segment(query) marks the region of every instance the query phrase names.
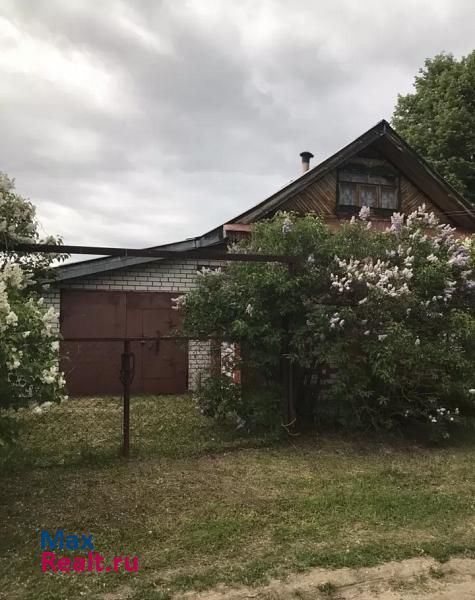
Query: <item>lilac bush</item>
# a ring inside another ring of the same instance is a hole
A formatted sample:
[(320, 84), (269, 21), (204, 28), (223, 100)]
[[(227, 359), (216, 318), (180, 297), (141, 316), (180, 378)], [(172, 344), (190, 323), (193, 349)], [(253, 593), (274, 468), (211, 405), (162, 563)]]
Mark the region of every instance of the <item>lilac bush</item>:
[[(20, 255), (8, 246), (15, 242), (40, 242), (34, 206), (14, 192), (14, 182), (4, 174), (0, 174), (0, 237), (6, 250), (0, 251), (0, 408), (15, 408), (26, 405), (36, 406), (37, 413), (39, 404), (47, 405), (64, 397), (64, 379), (58, 368), (59, 340), (52, 327), (53, 310), (45, 308), (42, 296), (52, 275), (50, 270), (51, 256), (31, 255)], [(7, 436), (4, 419), (0, 425), (0, 444)], [(59, 239), (49, 237), (45, 243), (59, 243)], [(55, 258), (63, 258), (58, 254)]]
[(197, 289), (189, 293), (181, 304), (184, 317), (184, 330), (191, 335), (220, 335), (240, 340), (243, 349), (241, 360), (245, 384), (247, 370), (260, 373), (259, 381), (274, 384), (280, 381), (282, 370), (281, 349), (285, 348), (295, 366), (299, 419), (364, 428), (402, 428), (411, 423), (426, 423), (438, 435), (446, 436), (453, 424), (474, 415), (475, 304), (474, 249), (473, 239), (459, 239), (450, 225), (439, 222), (434, 214), (422, 206), (408, 216), (395, 213), (384, 232), (371, 227), (371, 210), (364, 206), (359, 215), (333, 232), (318, 217), (280, 213), (271, 219), (254, 225), (251, 240), (240, 247), (240, 251), (293, 254), (299, 259), (293, 276), (281, 264), (235, 263), (220, 272), (200, 277)]

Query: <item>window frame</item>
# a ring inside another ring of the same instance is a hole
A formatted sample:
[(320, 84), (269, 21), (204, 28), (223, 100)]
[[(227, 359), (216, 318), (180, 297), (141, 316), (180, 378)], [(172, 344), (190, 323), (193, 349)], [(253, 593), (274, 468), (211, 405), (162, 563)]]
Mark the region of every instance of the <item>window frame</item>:
[[(389, 216), (401, 209), (401, 176), (397, 177), (396, 185), (393, 186), (379, 183), (364, 183), (341, 180), (340, 175), (340, 169), (337, 169), (336, 186), (336, 213), (351, 214), (357, 214), (362, 206), (360, 203), (360, 187), (371, 187), (376, 189), (376, 206), (370, 207), (374, 214), (385, 216)], [(348, 205), (340, 204), (340, 192), (342, 183), (353, 186), (356, 192), (355, 197), (357, 205)], [(381, 198), (383, 189), (389, 189), (395, 191), (396, 195), (396, 204), (395, 208), (391, 208), (381, 207)]]

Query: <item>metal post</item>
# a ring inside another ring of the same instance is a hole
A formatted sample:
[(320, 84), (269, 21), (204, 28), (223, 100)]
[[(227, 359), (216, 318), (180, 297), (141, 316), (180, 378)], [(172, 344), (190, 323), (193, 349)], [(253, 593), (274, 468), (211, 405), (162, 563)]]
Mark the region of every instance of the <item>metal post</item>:
[[(290, 435), (296, 434), (297, 426), (297, 416), (295, 402), (295, 377), (294, 366), (288, 355), (290, 351), (291, 320), (289, 315), (285, 315), (283, 323), (285, 333), (284, 358), (284, 375), (285, 397), (283, 408), (283, 426)], [(295, 273), (295, 263), (291, 261), (288, 265), (288, 271), (291, 278)]]

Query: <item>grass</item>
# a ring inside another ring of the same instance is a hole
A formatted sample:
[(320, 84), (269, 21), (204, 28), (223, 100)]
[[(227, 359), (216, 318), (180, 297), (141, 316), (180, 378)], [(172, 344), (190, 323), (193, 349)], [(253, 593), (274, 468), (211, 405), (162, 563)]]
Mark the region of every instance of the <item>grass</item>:
[[(42, 467), (107, 463), (118, 458), (121, 441), (122, 413), (121, 399), (113, 398), (72, 399), (40, 415), (33, 414), (29, 411), (21, 411), (17, 419), (23, 428), (20, 447), (14, 448), (10, 455), (0, 455), (0, 465), (5, 469), (20, 469), (33, 466)], [(274, 440), (268, 436), (243, 437), (234, 429), (216, 430), (213, 423), (199, 414), (189, 396), (175, 397), (132, 397), (131, 412), (131, 458), (163, 457), (178, 458), (240, 448), (267, 445)]]
[[(134, 399), (132, 406), (132, 460), (125, 462), (117, 458), (120, 436), (120, 405), (117, 399), (72, 400), (37, 417), (25, 411), (18, 419), (26, 427), (19, 446), (3, 460), (0, 487), (0, 598), (50, 600), (81, 598), (121, 598), (161, 600), (191, 589), (202, 590), (221, 584), (255, 585), (271, 577), (316, 567), (368, 566), (389, 560), (428, 555), (443, 561), (454, 554), (475, 556), (475, 482), (473, 476), (475, 448), (470, 444), (441, 448), (426, 448), (412, 444), (332, 437), (304, 438), (281, 442), (269, 436), (248, 436), (220, 427), (196, 413), (189, 396)], [(106, 574), (40, 573), (39, 531), (43, 527), (54, 532), (59, 526), (69, 533), (93, 532), (95, 548), (107, 558), (121, 554), (139, 557), (139, 572)]]

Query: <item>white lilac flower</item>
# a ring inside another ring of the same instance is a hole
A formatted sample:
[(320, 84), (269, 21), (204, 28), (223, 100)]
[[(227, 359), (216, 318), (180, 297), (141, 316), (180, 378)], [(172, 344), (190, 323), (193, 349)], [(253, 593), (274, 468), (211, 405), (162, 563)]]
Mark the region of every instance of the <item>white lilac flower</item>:
[(450, 280), (449, 280), (445, 282), (446, 286), (444, 289), (444, 301), (446, 302), (451, 299), (455, 291), (456, 285), (456, 281)]
[(365, 337), (366, 336), (370, 335), (370, 330), (366, 330), (364, 333)]
[(366, 206), (362, 206), (359, 212), (359, 217), (361, 220), (366, 221), (370, 218), (371, 212), (371, 211), (370, 207)]
[(54, 382), (56, 377), (55, 378), (55, 373), (50, 371), (45, 370), (41, 375), (41, 381), (46, 384), (50, 384)]
[(171, 299), (172, 305), (172, 309), (174, 310), (178, 310), (184, 307), (186, 302), (186, 297), (185, 295), (181, 295), (179, 296)]
[(439, 222), (437, 218), (433, 212), (427, 212), (425, 204), (422, 204), (417, 210), (410, 214), (407, 218), (406, 222), (408, 227), (410, 227), (413, 225), (419, 225), (419, 226), (432, 228), (437, 226)]
[(418, 338), (416, 338), (415, 343), (416, 346), (419, 346), (420, 344), (420, 339)]
[(37, 405), (32, 409), (32, 413), (38, 415), (42, 414), (43, 411), (41, 407)]
[(474, 395), (475, 395), (475, 388), (472, 388), (468, 390), (468, 393)]
[(390, 230), (398, 232), (399, 231), (403, 228), (404, 222), (404, 215), (400, 213), (393, 213), (391, 216), (391, 225)]
[(24, 274), (21, 268), (18, 264), (11, 263), (7, 263), (3, 268), (3, 280), (10, 283), (11, 287), (18, 289), (22, 289), (24, 286)]
[(350, 290), (354, 282), (364, 283), (368, 289), (375, 289), (384, 294), (393, 297), (401, 296), (406, 294), (410, 291), (406, 282), (412, 277), (412, 270), (408, 267), (400, 271), (398, 265), (392, 266), (386, 261), (378, 259), (375, 263), (371, 257), (361, 261), (353, 259), (345, 260), (341, 260), (336, 257), (334, 257), (339, 267), (345, 271), (342, 275), (331, 274), (331, 286), (337, 289), (340, 293)]
[(287, 217), (286, 217), (283, 222), (282, 225), (282, 233), (285, 234), (289, 233), (292, 229), (292, 224), (291, 220)]
[(459, 267), (465, 267), (469, 260), (468, 254), (463, 246), (461, 246), (455, 251), (449, 259), (448, 262), (449, 265)]
[(433, 254), (431, 254), (427, 256), (426, 260), (431, 263), (434, 263), (439, 261), (438, 257)]
[(388, 337), (387, 334), (382, 334), (378, 335), (378, 341), (383, 341)]
[(0, 192), (3, 193), (8, 193), (14, 186), (14, 182), (15, 180), (10, 178), (4, 173), (0, 173)]
[(56, 318), (59, 316), (55, 311), (53, 307), (51, 307), (42, 315), (42, 319), (44, 323), (47, 323)]
[(14, 357), (11, 361), (7, 361), (6, 363), (7, 369), (11, 371), (17, 369), (20, 365), (20, 361), (17, 359), (19, 358)]
[(313, 253), (309, 255), (307, 259), (307, 263), (311, 264), (315, 263), (314, 253), (313, 255)]
[(454, 228), (447, 224), (441, 224), (436, 227), (438, 233), (437, 233), (436, 237), (432, 239), (432, 243), (435, 248), (438, 248), (440, 245), (449, 246), (453, 245), (455, 238), (455, 228)]
[(246, 307), (245, 311), (248, 315), (252, 316), (253, 312), (253, 308), (251, 304), (249, 303)]
[(5, 323), (8, 325), (16, 326), (18, 322), (18, 316), (12, 311), (11, 311), (6, 315), (5, 319)]
[(202, 269), (197, 270), (197, 275), (203, 276), (208, 275), (217, 275), (221, 273), (222, 272), (222, 268), (221, 267), (211, 268), (204, 266), (200, 268)]

